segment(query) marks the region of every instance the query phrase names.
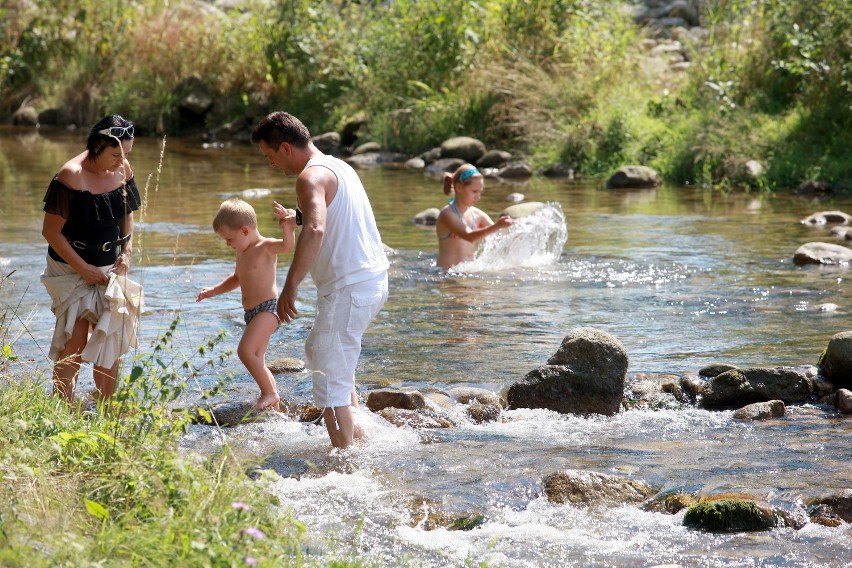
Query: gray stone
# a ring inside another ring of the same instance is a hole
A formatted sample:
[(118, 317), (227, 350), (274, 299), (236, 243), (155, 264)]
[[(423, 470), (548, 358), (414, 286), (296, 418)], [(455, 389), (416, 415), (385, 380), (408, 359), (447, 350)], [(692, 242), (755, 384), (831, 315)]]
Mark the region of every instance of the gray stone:
[(607, 188), (613, 189), (630, 188), (648, 188), (660, 186), (662, 180), (659, 174), (654, 170), (646, 166), (629, 165), (621, 167), (611, 176), (607, 182)]
[(432, 416), (414, 410), (391, 407), (387, 407), (379, 410), (377, 414), (392, 424), (398, 427), (409, 427), (415, 429), (445, 428), (453, 425), (447, 421), (441, 421)]
[(274, 374), (289, 372), (301, 372), (305, 370), (304, 362), (302, 360), (295, 358), (277, 358), (267, 362), (267, 368)]
[(852, 330), (836, 333), (830, 340), (826, 349), (819, 362), (820, 372), (826, 379), (830, 380), (836, 389), (852, 389)]
[(437, 174), (450, 173), (454, 173), (455, 170), (466, 163), (463, 159), (455, 158), (441, 158), (430, 163), (428, 160), (426, 169), (431, 173)]
[(489, 150), (473, 164), (478, 168), (499, 168), (508, 163), (512, 156), (509, 152), (498, 150)]
[(500, 168), (497, 173), (498, 177), (506, 179), (527, 179), (533, 175), (532, 167), (528, 164), (524, 162), (516, 161), (517, 162), (512, 162)]
[(340, 155), (341, 137), (339, 133), (335, 132), (326, 132), (313, 137), (312, 138), (313, 144), (322, 152), (329, 155), (338, 156)]
[(836, 391), (836, 398), (835, 405), (840, 412), (844, 414), (852, 414), (852, 391), (843, 388)]
[(473, 402), (468, 407), (468, 415), (474, 423), (494, 422), (499, 420), (501, 413), (501, 405), (493, 404), (482, 404), (478, 402)]
[(736, 369), (737, 367), (733, 365), (722, 363), (714, 363), (704, 367), (700, 369), (698, 373), (702, 376), (711, 378), (717, 376), (722, 373), (727, 371)]
[(432, 226), (436, 225), (440, 210), (436, 208), (428, 208), (416, 214), (413, 219), (413, 223), (420, 225)]
[(820, 242), (810, 242), (798, 248), (794, 254), (793, 260), (796, 265), (816, 264), (829, 265), (847, 265), (852, 263), (852, 249), (835, 244)]
[(810, 215), (801, 221), (802, 224), (818, 226), (821, 225), (838, 223), (841, 224), (848, 224), (852, 223), (852, 217), (849, 215), (841, 211), (821, 211)]
[(733, 417), (739, 420), (762, 420), (784, 416), (786, 412), (786, 408), (783, 401), (777, 400), (755, 403), (742, 407), (734, 412)]
[(460, 159), (467, 163), (474, 164), (486, 153), (486, 146), (479, 140), (471, 137), (463, 136), (446, 139), (441, 145), (441, 158), (455, 158)]
[(354, 156), (362, 154), (380, 152), (381, 150), (381, 146), (379, 143), (372, 141), (361, 144), (352, 151), (352, 155)]
[(391, 389), (380, 389), (369, 392), (367, 399), (366, 405), (369, 410), (376, 412), (382, 409), (389, 407), (399, 408), (409, 410), (421, 410), (426, 408), (426, 403), (423, 394), (418, 391), (406, 391)]
[(805, 402), (813, 392), (812, 382), (802, 371), (789, 367), (760, 368), (756, 367), (731, 370), (712, 378), (704, 388), (701, 401), (703, 408), (714, 409), (737, 408), (753, 403), (780, 400), (787, 404)]

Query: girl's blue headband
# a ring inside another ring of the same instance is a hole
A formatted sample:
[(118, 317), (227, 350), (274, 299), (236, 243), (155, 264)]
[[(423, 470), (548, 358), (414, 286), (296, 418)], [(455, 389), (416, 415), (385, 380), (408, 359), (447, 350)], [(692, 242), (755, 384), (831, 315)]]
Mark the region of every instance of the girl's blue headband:
[(469, 179), (475, 175), (481, 175), (478, 169), (472, 168), (467, 170), (460, 174), (458, 179), (459, 183), (465, 183)]

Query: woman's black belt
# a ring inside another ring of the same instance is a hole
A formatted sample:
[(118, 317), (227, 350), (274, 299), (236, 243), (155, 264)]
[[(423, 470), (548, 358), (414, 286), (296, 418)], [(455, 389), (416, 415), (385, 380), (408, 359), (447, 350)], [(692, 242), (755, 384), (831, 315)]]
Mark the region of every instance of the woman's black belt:
[(131, 238), (132, 234), (129, 234), (117, 240), (100, 244), (89, 244), (81, 241), (69, 239), (69, 243), (75, 248), (82, 250), (99, 250), (105, 252), (109, 252), (118, 246), (122, 246)]

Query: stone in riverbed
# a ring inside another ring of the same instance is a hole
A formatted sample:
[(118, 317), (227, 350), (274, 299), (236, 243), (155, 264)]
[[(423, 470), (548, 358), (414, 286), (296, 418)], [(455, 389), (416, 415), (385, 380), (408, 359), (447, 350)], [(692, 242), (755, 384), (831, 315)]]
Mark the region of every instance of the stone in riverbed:
[(831, 381), (836, 389), (844, 388), (852, 390), (852, 331), (845, 331), (836, 334), (832, 337), (818, 363), (821, 374)]
[(809, 264), (828, 265), (847, 265), (852, 263), (852, 249), (837, 244), (820, 242), (810, 242), (801, 246), (795, 251), (793, 259), (794, 263), (800, 266)]
[(733, 418), (740, 420), (762, 420), (784, 416), (786, 412), (786, 408), (782, 400), (773, 400), (772, 401), (755, 403), (742, 407), (734, 412)]
[(728, 409), (737, 408), (753, 403), (780, 400), (787, 404), (805, 402), (813, 392), (813, 383), (806, 373), (791, 367), (779, 367), (761, 368), (753, 368), (737, 369), (725, 372), (711, 379), (704, 388), (700, 404), (706, 409)]
[(546, 408), (557, 412), (584, 415), (594, 414), (613, 415), (619, 411), (624, 392), (628, 359), (626, 351), (621, 343), (612, 335), (594, 328), (582, 327), (572, 329), (565, 337), (556, 353), (548, 359), (547, 364), (528, 373), (523, 380), (510, 386), (507, 395), (507, 401), (510, 408)]
[(752, 501), (737, 499), (720, 499), (722, 500), (703, 501), (690, 507), (684, 516), (683, 522), (685, 526), (712, 532), (739, 532), (761, 530), (765, 530), (775, 527), (777, 523), (774, 513), (770, 508), (758, 504)]
[(639, 504), (655, 493), (645, 482), (621, 478), (613, 475), (581, 470), (561, 470), (547, 476), (543, 480), (544, 489), (549, 501), (561, 504), (567, 503), (584, 506), (603, 504), (615, 505), (628, 504)]

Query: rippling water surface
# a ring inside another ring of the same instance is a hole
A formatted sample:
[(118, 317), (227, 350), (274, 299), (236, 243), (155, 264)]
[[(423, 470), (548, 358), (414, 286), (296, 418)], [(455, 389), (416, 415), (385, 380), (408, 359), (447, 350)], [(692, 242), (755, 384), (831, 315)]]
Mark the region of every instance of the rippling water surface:
[[(391, 298), (366, 336), (357, 379), (362, 392), (376, 387), (447, 388), (470, 385), (498, 392), (547, 360), (570, 328), (590, 325), (616, 336), (629, 351), (631, 380), (638, 374), (691, 373), (714, 361), (739, 365), (813, 365), (833, 334), (850, 329), (849, 269), (842, 267), (795, 267), (791, 259), (797, 247), (808, 241), (836, 242), (827, 228), (804, 227), (799, 220), (818, 210), (852, 210), (849, 197), (815, 201), (783, 193), (768, 196), (729, 194), (685, 186), (626, 192), (605, 191), (598, 184), (534, 179), (525, 185), (488, 181), (480, 207), (493, 216), (509, 205), (506, 195), (521, 191), (528, 200), (548, 203), (544, 217), (494, 241), (461, 272), (442, 274), (432, 269), (437, 247), (434, 230), (413, 225), (412, 217), (425, 208), (443, 205), (440, 180), (417, 171), (361, 170), (385, 241), (391, 248)], [(658, 410), (636, 409), (611, 417), (579, 418), (541, 410), (508, 410), (500, 423), (472, 424), (459, 413), (460, 427), (435, 431), (399, 430), (366, 410), (362, 414), (370, 443), (342, 453), (329, 451), (325, 429), (283, 419), (222, 431), (197, 426), (183, 442), (187, 451), (210, 451), (226, 440), (263, 458), (281, 475), (272, 486), (282, 505), (308, 527), (308, 554), (326, 558), (354, 556), (377, 564), (423, 566), (649, 566), (676, 562), (686, 566), (850, 566), (850, 525), (740, 534), (710, 534), (684, 529), (681, 515), (652, 514), (635, 507), (580, 508), (550, 504), (542, 494), (541, 478), (560, 468), (584, 469), (644, 480), (659, 490), (747, 491), (791, 512), (801, 511), (803, 498), (852, 487), (852, 420), (822, 406), (789, 407), (785, 418), (756, 423), (735, 422), (729, 412), (712, 412), (670, 404)], [(140, 325), (143, 350), (180, 314), (175, 348), (190, 355), (198, 343), (223, 329), (228, 333), (222, 350), (233, 349), (243, 328), (238, 292), (195, 304), (199, 288), (218, 282), (233, 269), (233, 256), (209, 228), (221, 199), (247, 190), (259, 214), (262, 234), (276, 234), (270, 199), (293, 205), (293, 181), (270, 169), (257, 149), (241, 146), (210, 149), (179, 140), (162, 140), (138, 139), (131, 157), (146, 202), (137, 219), (132, 275), (146, 287), (146, 312)], [(42, 199), (49, 180), (63, 162), (84, 147), (83, 134), (37, 134), (0, 130), (0, 182), (3, 194), (0, 234), (0, 270), (11, 275), (0, 288), (0, 301), (17, 315), (9, 330), (25, 366), (49, 374), (46, 357), (53, 321), (46, 293), (38, 281), (47, 248), (40, 235)], [(275, 333), (269, 357), (300, 357), (314, 309), (314, 289), (308, 280), (300, 297), (303, 317)], [(221, 371), (234, 374), (231, 397), (250, 398), (256, 388), (235, 357)], [(309, 377), (298, 373), (278, 375), (279, 389), (291, 398), (309, 399)], [(449, 531), (429, 519), (482, 518), (473, 531)], [(290, 256), (281, 256), (278, 282), (283, 282)], [(838, 305), (834, 312), (819, 309), (824, 302)], [(84, 370), (80, 390), (92, 384)]]

